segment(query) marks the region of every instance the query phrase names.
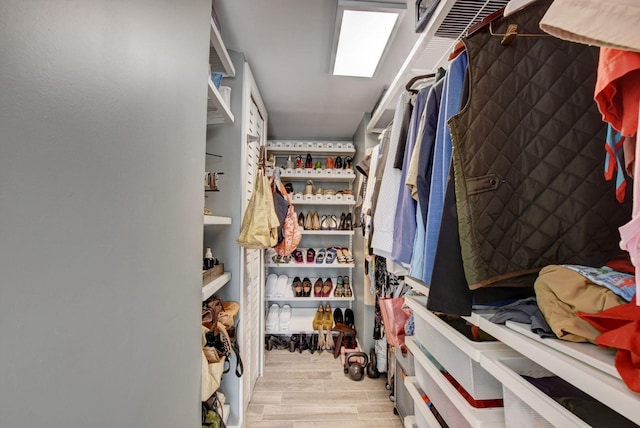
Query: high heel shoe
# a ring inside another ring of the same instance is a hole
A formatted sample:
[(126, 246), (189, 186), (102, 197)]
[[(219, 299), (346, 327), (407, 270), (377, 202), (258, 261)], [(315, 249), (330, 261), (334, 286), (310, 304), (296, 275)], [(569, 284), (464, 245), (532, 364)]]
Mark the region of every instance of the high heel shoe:
[(315, 283), (314, 286), (314, 297), (322, 297), (322, 292), (323, 282), (321, 278), (318, 278)]
[(308, 278), (304, 278), (302, 285), (303, 290), (302, 293), (302, 297), (310, 297), (311, 289), (311, 283), (309, 279)]
[(333, 169), (335, 166), (334, 159), (331, 157), (327, 157), (326, 160), (325, 165), (326, 169)]
[(300, 214), (298, 216), (298, 225), (303, 228), (304, 228), (305, 218), (304, 214), (301, 211)]
[(310, 153), (309, 152), (306, 156), (305, 164), (305, 168), (311, 169), (312, 167), (313, 169), (313, 163), (312, 158)]
[(295, 168), (302, 168), (303, 166), (302, 156), (300, 155), (299, 155), (296, 157)]
[(340, 222), (338, 226), (338, 230), (345, 230), (345, 228), (346, 214), (344, 213), (341, 214)]
[(321, 225), (320, 224), (320, 219), (319, 215), (317, 211), (315, 211), (313, 215), (313, 230), (320, 230)]
[(343, 161), (341, 157), (339, 156), (337, 157), (336, 158), (334, 164), (336, 169), (342, 169), (343, 167)]
[(310, 296), (311, 287), (311, 283), (309, 278), (308, 277), (304, 277), (302, 281), (302, 290), (301, 297), (306, 297)]
[(321, 217), (320, 224), (320, 230), (330, 230), (330, 227), (329, 220), (326, 215), (324, 215)]
[(313, 224), (313, 217), (311, 211), (309, 211), (306, 216), (304, 225), (304, 229), (307, 230), (312, 230)]
[(344, 169), (352, 169), (352, 165), (353, 161), (352, 157), (345, 157), (344, 162)]
[(302, 297), (302, 289), (303, 291), (302, 283), (299, 277), (295, 277), (292, 282), (292, 286), (294, 293), (294, 297)]
[(314, 317), (314, 319), (312, 325), (313, 329), (316, 330), (320, 329), (323, 327), (324, 317), (324, 307), (320, 304)]
[(345, 229), (343, 230), (352, 230), (353, 226), (352, 225), (352, 215), (350, 212), (346, 215), (345, 222)]
[(330, 221), (329, 224), (329, 230), (338, 230), (338, 223), (337, 218), (335, 215), (331, 215)]
[(322, 289), (322, 297), (329, 297), (333, 288), (333, 286), (331, 278), (327, 278), (324, 283)]

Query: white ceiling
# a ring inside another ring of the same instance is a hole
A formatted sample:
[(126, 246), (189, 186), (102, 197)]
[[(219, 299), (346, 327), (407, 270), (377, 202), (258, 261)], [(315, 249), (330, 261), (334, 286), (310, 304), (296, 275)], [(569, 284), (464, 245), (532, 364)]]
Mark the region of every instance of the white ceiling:
[(222, 27), (222, 35), (227, 48), (243, 52), (252, 70), (269, 115), (268, 134), (270, 138), (351, 138), (366, 112), (371, 112), (383, 89), (389, 86), (408, 54), (418, 36), (414, 30), (414, 2), (410, 0), (395, 0), (401, 3), (407, 2), (407, 9), (399, 30), (372, 79), (335, 76), (331, 74), (329, 68), (337, 0), (214, 0), (214, 8)]

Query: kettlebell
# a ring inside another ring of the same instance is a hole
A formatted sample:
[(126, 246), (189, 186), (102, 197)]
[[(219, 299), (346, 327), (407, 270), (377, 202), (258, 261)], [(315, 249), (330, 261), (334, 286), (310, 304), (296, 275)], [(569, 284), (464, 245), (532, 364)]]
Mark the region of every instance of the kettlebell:
[(377, 368), (377, 359), (374, 348), (371, 348), (369, 356), (369, 361), (367, 365), (366, 372), (368, 377), (373, 379), (377, 378), (381, 375), (380, 374)]
[[(355, 381), (361, 380), (364, 376), (366, 368), (368, 364), (368, 356), (363, 352), (352, 352), (347, 354), (345, 360), (345, 369), (347, 370), (349, 378)], [(363, 358), (364, 362), (360, 364), (358, 361), (352, 360), (358, 357)]]

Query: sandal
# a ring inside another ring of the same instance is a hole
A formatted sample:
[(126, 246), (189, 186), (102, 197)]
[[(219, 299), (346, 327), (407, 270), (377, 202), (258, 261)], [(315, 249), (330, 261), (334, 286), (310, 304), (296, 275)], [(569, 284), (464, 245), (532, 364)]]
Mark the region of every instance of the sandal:
[(325, 262), (326, 264), (330, 264), (334, 262), (336, 258), (337, 252), (336, 248), (335, 248), (332, 247), (327, 249)]
[(336, 287), (334, 290), (334, 297), (343, 297), (344, 293), (343, 281), (343, 277), (338, 275)]
[(309, 248), (306, 253), (306, 263), (314, 263), (315, 259), (315, 251), (313, 248)]
[(354, 261), (354, 260), (348, 248), (344, 247), (342, 248), (341, 249), (343, 254), (346, 259), (346, 263), (353, 263)]
[(348, 276), (344, 276), (343, 280), (344, 284), (344, 291), (343, 296), (348, 298), (352, 297), (352, 290), (350, 284), (349, 278)]
[(337, 251), (337, 258), (339, 263), (346, 263), (346, 257), (343, 252), (342, 249), (338, 248)]
[(324, 262), (325, 258), (326, 252), (324, 248), (321, 249), (317, 251), (315, 261), (316, 264), (320, 264)]

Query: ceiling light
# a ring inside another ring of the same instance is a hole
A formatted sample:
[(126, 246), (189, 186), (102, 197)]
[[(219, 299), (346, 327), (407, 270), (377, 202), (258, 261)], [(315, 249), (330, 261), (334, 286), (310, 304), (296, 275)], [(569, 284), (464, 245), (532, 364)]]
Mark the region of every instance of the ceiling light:
[(339, 1), (334, 34), (334, 39), (331, 68), (333, 74), (343, 76), (369, 77), (373, 76), (384, 53), (397, 28), (406, 8), (405, 4), (365, 2), (359, 1)]

